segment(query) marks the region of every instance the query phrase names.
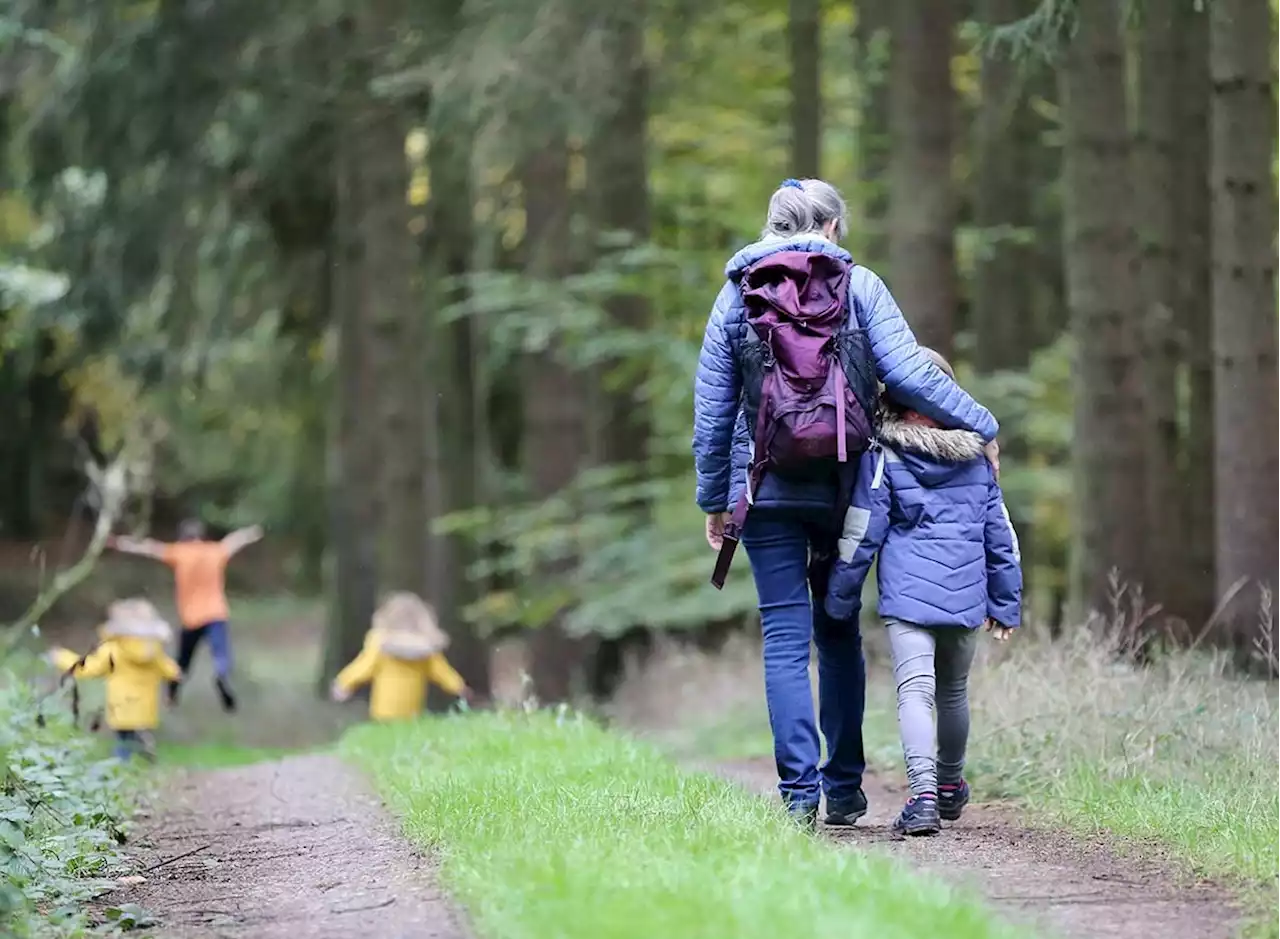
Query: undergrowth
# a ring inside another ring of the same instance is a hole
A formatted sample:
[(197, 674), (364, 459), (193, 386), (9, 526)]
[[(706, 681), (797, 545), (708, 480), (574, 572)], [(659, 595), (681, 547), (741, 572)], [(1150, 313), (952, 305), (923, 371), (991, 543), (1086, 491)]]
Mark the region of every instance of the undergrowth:
[(356, 728), (344, 738), (343, 751), (365, 769), (402, 819), (409, 838), (440, 856), (444, 881), (467, 908), (478, 934), (490, 939), (575, 939), (579, 937), (698, 939), (711, 936), (762, 939), (794, 934), (813, 937), (878, 936), (886, 939), (940, 935), (960, 939), (1027, 934), (999, 924), (970, 894), (880, 856), (839, 850), (804, 833), (786, 819), (780, 807), (710, 775), (681, 772), (654, 749), (568, 714), (509, 712)]
[(29, 685), (8, 669), (0, 671), (0, 936), (38, 939), (59, 939), (112, 932), (120, 925), (137, 924), (140, 912), (127, 908), (105, 908), (96, 925), (84, 904), (113, 887), (113, 878), (128, 873), (121, 848), (129, 820), (131, 781), (118, 762), (104, 757), (97, 741), (74, 728), (65, 709), (52, 701), (41, 702)]

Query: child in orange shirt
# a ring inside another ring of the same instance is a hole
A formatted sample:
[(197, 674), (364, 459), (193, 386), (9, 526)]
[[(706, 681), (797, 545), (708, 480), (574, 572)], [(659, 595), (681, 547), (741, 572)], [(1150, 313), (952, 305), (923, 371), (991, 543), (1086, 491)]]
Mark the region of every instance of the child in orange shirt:
[[(225, 590), (226, 563), (241, 550), (261, 539), (264, 533), (259, 525), (235, 531), (218, 541), (206, 540), (204, 526), (198, 519), (188, 519), (179, 526), (179, 540), (173, 543), (113, 536), (106, 544), (122, 552), (159, 560), (171, 567), (174, 571), (176, 604), (183, 627), (179, 641), (178, 664), (185, 675), (201, 641), (207, 637), (214, 657), (216, 688), (225, 711), (235, 711), (236, 702), (229, 683), (232, 661), (228, 623), (229, 612)], [(169, 684), (169, 703), (176, 703), (181, 681), (175, 680)]]

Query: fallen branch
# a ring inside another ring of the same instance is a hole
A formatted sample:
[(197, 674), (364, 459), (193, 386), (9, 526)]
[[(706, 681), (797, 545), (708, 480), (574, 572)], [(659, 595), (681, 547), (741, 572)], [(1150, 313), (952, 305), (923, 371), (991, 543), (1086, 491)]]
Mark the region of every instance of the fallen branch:
[(128, 491), (127, 483), (128, 473), (123, 453), (104, 468), (93, 462), (86, 463), (85, 471), (89, 479), (92, 502), (96, 502), (97, 516), (92, 537), (82, 556), (72, 565), (57, 572), (48, 586), (41, 589), (32, 604), (8, 627), (4, 641), (0, 645), (0, 659), (7, 657), (21, 640), (62, 597), (76, 587), (88, 577), (105, 547), (114, 525), (121, 513)]

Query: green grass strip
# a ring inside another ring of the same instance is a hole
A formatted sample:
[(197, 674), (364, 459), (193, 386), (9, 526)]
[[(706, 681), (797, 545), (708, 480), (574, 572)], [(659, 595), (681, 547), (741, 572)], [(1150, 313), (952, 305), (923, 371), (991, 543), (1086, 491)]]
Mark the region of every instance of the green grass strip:
[(981, 903), (957, 889), (887, 858), (833, 846), (797, 830), (775, 806), (711, 776), (682, 772), (649, 746), (615, 735), (577, 716), (510, 713), (462, 716), (390, 726), (363, 726), (348, 733), (341, 746), (346, 756), (370, 773), (414, 842), (438, 853), (445, 883), (467, 909), (478, 932), (487, 939), (601, 938), (767, 939), (796, 934), (815, 939), (864, 935), (887, 939), (940, 935), (953, 939), (1027, 935), (1027, 930), (1000, 925)]

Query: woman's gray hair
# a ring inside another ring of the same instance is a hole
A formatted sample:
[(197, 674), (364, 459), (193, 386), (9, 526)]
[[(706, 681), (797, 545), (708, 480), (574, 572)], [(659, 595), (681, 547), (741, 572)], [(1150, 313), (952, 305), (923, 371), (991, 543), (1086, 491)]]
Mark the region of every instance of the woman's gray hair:
[(790, 237), (807, 233), (822, 234), (825, 226), (832, 221), (836, 222), (835, 238), (838, 242), (847, 234), (847, 206), (839, 191), (829, 183), (818, 179), (798, 180), (788, 180), (774, 192), (770, 199), (763, 236)]

